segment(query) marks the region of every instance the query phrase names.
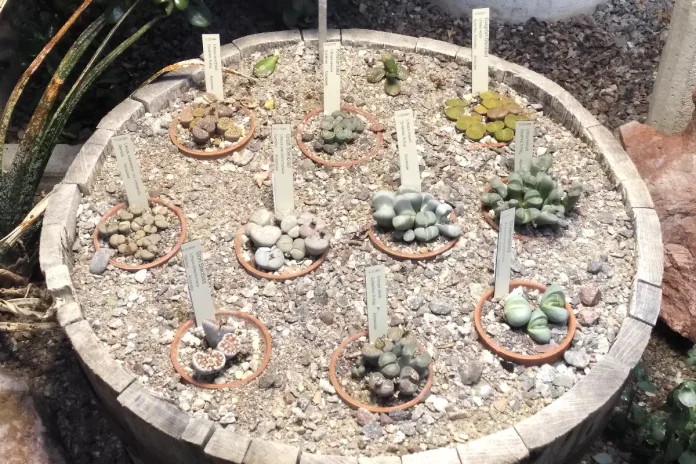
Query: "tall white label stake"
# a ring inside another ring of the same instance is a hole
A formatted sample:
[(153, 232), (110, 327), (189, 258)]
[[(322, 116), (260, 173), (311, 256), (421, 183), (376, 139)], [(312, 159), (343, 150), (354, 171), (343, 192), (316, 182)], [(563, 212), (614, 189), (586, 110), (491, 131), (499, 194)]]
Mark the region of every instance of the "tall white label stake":
[(531, 165), (533, 154), (534, 121), (516, 121), (515, 138), (515, 171), (518, 171), (522, 169), (528, 169)]
[(220, 100), (224, 99), (224, 95), (222, 69), (219, 34), (202, 34), (206, 91), (213, 94)]
[(283, 216), (294, 211), (294, 200), (293, 167), (290, 146), (291, 132), (292, 128), (290, 124), (273, 124), (272, 129), (273, 152), (274, 158), (273, 185), (273, 189), (275, 213), (280, 216)]
[(489, 8), (472, 9), (472, 93), (477, 94), (488, 90), (488, 65), (489, 43)]
[(501, 212), (499, 223), (499, 229), (497, 246), (495, 260), (495, 281), (494, 298), (504, 298), (509, 292), (514, 227), (515, 215), (515, 208), (510, 208)]
[(318, 0), (318, 39), (319, 61), (323, 66), (324, 61), (323, 57), (324, 55), (324, 51), (323, 46), (326, 41), (327, 35), (327, 0)]
[(397, 133), (397, 141), (400, 166), (401, 182), (401, 186), (421, 190), (421, 183), (416, 141), (415, 130), (414, 114), (412, 109), (399, 110), (395, 112), (395, 122)]
[(336, 41), (331, 42), (325, 42), (323, 46), (324, 54), (324, 61), (323, 65), (324, 77), (323, 81), (324, 85), (324, 114), (330, 114), (336, 111), (340, 110), (340, 55), (341, 43)]
[(206, 320), (215, 318), (215, 313), (210, 284), (203, 260), (200, 241), (192, 241), (182, 245), (181, 249), (188, 282), (189, 295), (194, 311), (196, 325), (199, 326)]
[(374, 343), (376, 339), (386, 334), (388, 327), (385, 268), (383, 264), (374, 266), (367, 267), (365, 272), (366, 278), (367, 300), (368, 324), (369, 343)]
[(146, 190), (141, 178), (141, 173), (133, 142), (130, 135), (112, 136), (112, 146), (124, 185), (129, 205), (148, 207), (148, 198)]

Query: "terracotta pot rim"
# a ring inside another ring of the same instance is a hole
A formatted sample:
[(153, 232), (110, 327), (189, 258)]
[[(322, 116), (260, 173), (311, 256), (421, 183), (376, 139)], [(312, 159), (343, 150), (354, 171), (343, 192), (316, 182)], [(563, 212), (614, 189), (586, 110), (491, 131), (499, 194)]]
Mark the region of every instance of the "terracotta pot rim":
[(279, 274), (275, 274), (257, 269), (254, 263), (253, 257), (249, 262), (243, 257), (242, 242), (242, 238), (244, 234), (243, 230), (240, 230), (235, 239), (235, 254), (239, 262), (248, 273), (258, 278), (263, 278), (273, 280), (291, 280), (308, 274), (314, 271), (323, 263), (329, 252), (330, 248), (326, 250), (323, 254), (318, 257), (314, 258), (314, 262), (305, 268), (295, 272), (288, 272)]
[(250, 126), (245, 136), (240, 140), (234, 144), (226, 148), (217, 151), (209, 152), (189, 148), (183, 145), (179, 140), (176, 132), (178, 124), (178, 117), (174, 117), (170, 126), (169, 131), (170, 138), (180, 151), (186, 155), (191, 157), (205, 159), (214, 159), (223, 157), (244, 147), (251, 139), (255, 131), (255, 124), (256, 120), (254, 112), (242, 105), (239, 105), (238, 108), (244, 111), (250, 118), (249, 122)]
[(176, 372), (184, 379), (191, 384), (201, 388), (212, 389), (232, 388), (248, 384), (256, 378), (265, 370), (269, 363), (272, 351), (272, 339), (270, 333), (264, 324), (258, 319), (250, 314), (234, 310), (217, 310), (215, 316), (224, 315), (228, 315), (251, 322), (260, 332), (264, 340), (264, 357), (262, 363), (252, 375), (244, 379), (232, 382), (221, 384), (216, 384), (203, 382), (196, 380), (185, 371), (179, 362), (178, 357), (178, 350), (181, 339), (184, 335), (194, 324), (195, 320), (189, 320), (182, 324), (176, 333), (170, 347), (170, 359)]
[[(484, 219), (487, 224), (492, 228), (497, 231), (499, 231), (499, 227), (497, 223), (486, 213), (491, 210), (486, 209), (486, 205), (481, 202), (481, 211)], [(533, 236), (527, 235), (520, 233), (514, 232), (513, 238), (524, 241), (538, 240), (542, 240), (548, 238), (543, 236)], [(488, 185), (484, 190), (484, 192), (491, 192), (492, 188)], [(506, 176), (500, 179), (503, 183), (507, 183), (508, 179)]]
[[(373, 245), (379, 250), (395, 259), (404, 260), (426, 260), (434, 258), (453, 248), (458, 242), (460, 238), (451, 239), (444, 245), (432, 251), (421, 253), (407, 253), (396, 250), (385, 245), (377, 236), (375, 232), (375, 224), (371, 222), (368, 231), (368, 236)], [(451, 216), (452, 222), (457, 220), (456, 214), (452, 211)]]
[[(526, 366), (536, 366), (553, 363), (562, 357), (564, 352), (569, 348), (574, 336), (576, 329), (576, 320), (571, 306), (566, 301), (565, 308), (569, 314), (569, 318), (567, 323), (568, 329), (568, 333), (561, 343), (554, 349), (547, 352), (533, 355), (522, 355), (506, 349), (500, 346), (493, 341), (484, 330), (482, 323), (482, 318), (483, 304), (493, 296), (494, 288), (489, 288), (480, 298), (475, 307), (474, 316), (475, 328), (481, 342), (490, 350), (502, 358), (515, 363)], [(518, 279), (510, 282), (510, 289), (522, 286), (538, 290), (542, 292), (546, 290), (546, 286), (542, 284), (532, 281)]]
[[(316, 163), (332, 167), (348, 167), (363, 164), (367, 162), (376, 155), (383, 142), (383, 137), (382, 132), (375, 132), (376, 139), (374, 145), (367, 155), (360, 159), (341, 162), (326, 160), (316, 155), (312, 154), (307, 146), (302, 140), (302, 130), (307, 122), (313, 117), (323, 112), (323, 107), (311, 111), (305, 116), (302, 121), (297, 127), (296, 140), (301, 151), (304, 155)], [(358, 108), (347, 105), (342, 105), (340, 110), (348, 112), (359, 114), (367, 119), (371, 125), (377, 125), (378, 123), (372, 115)], [(364, 129), (369, 131), (369, 128)]]
[[(408, 402), (399, 405), (388, 407), (379, 406), (361, 403), (349, 395), (343, 388), (338, 380), (336, 369), (336, 365), (340, 356), (348, 345), (353, 342), (364, 336), (368, 336), (368, 331), (366, 330), (361, 332), (354, 334), (343, 341), (334, 352), (331, 357), (329, 367), (329, 375), (331, 383), (341, 399), (355, 409), (363, 408), (374, 413), (387, 413), (397, 410), (406, 410), (420, 403), (430, 390), (434, 381), (434, 370), (433, 363), (430, 364), (428, 378), (421, 392)], [(425, 349), (419, 342), (419, 347), (423, 352)]]
[[(160, 198), (148, 198), (148, 203), (156, 203), (166, 207), (176, 214), (180, 222), (181, 231), (178, 240), (168, 253), (151, 262), (136, 266), (124, 264), (119, 262), (114, 258), (109, 259), (109, 264), (117, 268), (128, 271), (135, 272), (144, 269), (148, 269), (159, 266), (166, 263), (176, 255), (186, 239), (187, 231), (186, 221), (182, 211), (171, 203)], [(116, 205), (104, 214), (97, 224), (93, 233), (93, 243), (96, 253), (100, 248), (98, 232), (98, 225), (113, 216), (120, 210), (128, 205), (124, 202)]]

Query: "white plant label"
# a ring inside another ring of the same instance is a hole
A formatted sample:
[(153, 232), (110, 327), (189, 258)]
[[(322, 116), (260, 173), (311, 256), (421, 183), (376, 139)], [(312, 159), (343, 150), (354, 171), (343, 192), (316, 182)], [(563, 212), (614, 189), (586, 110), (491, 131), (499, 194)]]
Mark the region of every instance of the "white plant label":
[(293, 212), (295, 207), (294, 202), (293, 167), (291, 152), (291, 131), (292, 129), (290, 124), (274, 124), (272, 127), (272, 133), (274, 164), (273, 177), (273, 190), (275, 213), (282, 216)]
[(504, 298), (509, 292), (514, 228), (515, 214), (515, 208), (510, 208), (501, 212), (499, 223), (499, 229), (497, 247), (495, 257), (495, 281), (494, 298)]
[(533, 155), (534, 121), (517, 121), (515, 132), (515, 171), (527, 169), (531, 166)]
[(205, 79), (206, 91), (213, 94), (220, 100), (224, 99), (222, 67), (219, 34), (202, 34)]
[(141, 173), (133, 142), (130, 135), (112, 136), (112, 146), (117, 162), (122, 180), (125, 188), (129, 206), (148, 206), (148, 198), (146, 190), (141, 178)]
[(340, 53), (341, 43), (336, 41), (331, 42), (325, 42), (323, 45), (323, 59), (324, 107), (324, 114), (327, 115), (340, 110)]
[(318, 39), (319, 61), (323, 66), (324, 60), (323, 61), (324, 52), (323, 46), (326, 41), (327, 35), (327, 0), (318, 0)]
[(200, 241), (192, 241), (182, 245), (181, 249), (188, 282), (189, 295), (194, 311), (196, 325), (199, 326), (206, 320), (215, 318), (215, 313), (210, 284), (203, 260), (202, 251)]
[(488, 73), (489, 35), (489, 8), (472, 9), (472, 93), (477, 94), (488, 90), (488, 82), (489, 78)]
[(365, 271), (366, 279), (367, 300), (368, 328), (369, 339), (370, 343), (374, 343), (378, 338), (386, 334), (388, 327), (387, 306), (386, 283), (385, 269), (384, 265), (378, 265), (367, 267)]
[(397, 132), (397, 142), (400, 166), (401, 186), (415, 189), (421, 191), (421, 183), (416, 141), (415, 130), (414, 114), (412, 109), (400, 110), (395, 112), (395, 121)]

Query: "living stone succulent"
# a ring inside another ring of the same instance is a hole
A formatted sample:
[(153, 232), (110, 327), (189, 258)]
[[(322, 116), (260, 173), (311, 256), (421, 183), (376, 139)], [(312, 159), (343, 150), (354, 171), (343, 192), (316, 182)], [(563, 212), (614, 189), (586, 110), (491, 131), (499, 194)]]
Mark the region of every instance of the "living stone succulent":
[(273, 272), (278, 270), (287, 264), (289, 260), (301, 261), (308, 257), (319, 257), (329, 249), (329, 242), (326, 236), (326, 225), (324, 221), (308, 213), (286, 216), (280, 219), (276, 218), (269, 210), (261, 209), (253, 212), (250, 216), (244, 230), (245, 239), (254, 247), (254, 261), (257, 267), (264, 270)]
[(452, 207), (435, 199), (431, 194), (418, 192), (417, 190), (401, 187), (396, 195), (392, 192), (383, 190), (375, 192), (372, 199), (373, 217), (379, 227), (389, 230), (394, 230), (394, 239), (410, 242), (417, 240), (421, 242), (432, 241), (441, 235), (449, 239), (460, 237), (462, 231), (460, 225), (451, 223)]
[(189, 133), (191, 138), (196, 145), (203, 146), (210, 144), (217, 146), (224, 142), (229, 142), (234, 143), (244, 136), (245, 130), (234, 122), (233, 118), (238, 111), (238, 108), (218, 102), (212, 101), (206, 104), (192, 107), (188, 107), (182, 110), (177, 117), (180, 125)]
[(541, 299), (539, 304), (541, 310), (551, 322), (559, 324), (566, 324), (569, 317), (569, 314), (565, 307), (565, 296), (560, 286), (554, 283), (547, 288)]
[(222, 338), (215, 348), (217, 350), (224, 354), (227, 360), (228, 360), (249, 355), (250, 351), (248, 346), (238, 341), (233, 333), (227, 333)]
[(516, 122), (520, 120), (529, 120), (529, 116), (525, 115), (523, 109), (513, 98), (505, 97), (494, 91), (486, 91), (468, 101), (458, 98), (445, 100), (444, 111), (447, 118), (455, 122), (455, 128), (466, 135), (470, 140), (479, 141), (487, 134), (495, 138), (498, 142), (509, 143), (515, 137)]
[(519, 225), (531, 224), (537, 226), (547, 225), (564, 227), (567, 225), (566, 216), (576, 205), (582, 193), (583, 188), (581, 183), (574, 183), (567, 192), (548, 174), (553, 160), (552, 154), (535, 157), (529, 168), (512, 173), (508, 178), (507, 184), (503, 183), (501, 179), (496, 177), (489, 179), (490, 192), (484, 193), (480, 198), (483, 204), (490, 210), (489, 214), (497, 221), (502, 211), (515, 207), (515, 223)]
[(367, 387), (379, 397), (391, 397), (395, 392), (402, 396), (412, 396), (418, 393), (422, 381), (427, 378), (432, 358), (428, 351), (421, 351), (417, 343), (411, 338), (409, 333), (400, 328), (390, 328), (386, 335), (377, 339), (374, 344), (365, 343), (361, 350), (361, 355), (351, 369), (351, 376), (356, 379), (366, 379)]
[(511, 326), (516, 328), (524, 326), (528, 323), (531, 317), (532, 311), (531, 307), (525, 298), (519, 295), (512, 295), (506, 299), (504, 306), (504, 315), (507, 323)]
[(391, 54), (384, 54), (381, 59), (382, 66), (368, 68), (366, 75), (368, 82), (373, 83), (377, 83), (385, 79), (384, 89), (387, 94), (391, 96), (396, 96), (400, 94), (401, 90), (401, 85), (400, 81), (406, 80), (409, 75), (408, 69), (403, 65), (396, 61)]
[(347, 112), (338, 110), (329, 115), (324, 115), (320, 125), (316, 133), (311, 138), (312, 142), (312, 146), (316, 151), (325, 153), (330, 155), (335, 153), (339, 150), (344, 150), (348, 145), (356, 141), (364, 131), (366, 127), (366, 123), (357, 115), (351, 114)]
[(162, 233), (171, 227), (171, 221), (174, 214), (169, 208), (161, 205), (153, 205), (146, 208), (139, 206), (132, 206), (119, 210), (117, 214), (106, 221), (100, 222), (97, 227), (99, 237), (108, 243), (110, 247), (116, 249), (118, 256), (125, 257), (131, 256), (144, 262), (150, 262), (163, 255), (167, 250), (162, 245)]
[(223, 337), (227, 334), (232, 334), (236, 331), (234, 328), (228, 325), (220, 324), (215, 321), (211, 320), (205, 320), (201, 323), (205, 336), (206, 340), (209, 346), (215, 347), (219, 344)]
[(226, 364), (226, 357), (222, 352), (215, 350), (210, 350), (203, 352), (194, 352), (192, 359), (192, 366), (197, 375), (204, 376), (215, 374), (223, 370)]
[(541, 344), (548, 344), (551, 339), (551, 330), (548, 325), (549, 321), (554, 324), (563, 325), (567, 324), (569, 314), (565, 307), (565, 296), (560, 286), (554, 283), (548, 287), (539, 302), (540, 309), (532, 310), (528, 301), (522, 295), (511, 295), (506, 298), (504, 306), (504, 317), (508, 325), (515, 328), (526, 327), (527, 332), (534, 341)]
[(551, 340), (551, 331), (548, 325), (548, 320), (545, 314), (541, 310), (537, 309), (532, 312), (530, 319), (527, 325), (527, 332), (533, 340), (540, 344), (548, 344)]

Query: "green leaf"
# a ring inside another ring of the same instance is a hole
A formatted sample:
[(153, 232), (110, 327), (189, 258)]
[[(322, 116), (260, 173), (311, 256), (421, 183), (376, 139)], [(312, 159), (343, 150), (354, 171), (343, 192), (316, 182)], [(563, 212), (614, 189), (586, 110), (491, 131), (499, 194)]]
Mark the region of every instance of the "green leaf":
[(671, 431), (676, 432), (681, 432), (685, 428), (689, 421), (690, 414), (688, 409), (681, 407), (683, 408), (677, 408), (667, 419), (666, 427)]
[(693, 408), (696, 404), (696, 392), (689, 388), (684, 388), (679, 390), (677, 394), (678, 398), (682, 405), (688, 408)]
[(652, 418), (650, 424), (650, 428), (649, 433), (648, 440), (656, 444), (663, 443), (666, 437), (666, 424), (664, 418)]
[(691, 366), (691, 367), (696, 369), (696, 357), (693, 357), (689, 358), (685, 361), (687, 365)]
[(174, 0), (174, 4), (177, 9), (181, 11), (182, 11), (188, 8), (189, 4), (189, 0)]
[(165, 12), (166, 16), (170, 16), (174, 10), (174, 4), (172, 0), (168, 0), (166, 4), (165, 5)]
[(677, 437), (672, 436), (669, 442), (665, 451), (665, 459), (664, 457), (665, 462), (669, 462), (673, 461), (677, 459), (681, 456), (684, 451), (683, 445)]
[(253, 72), (256, 77), (263, 78), (269, 77), (275, 71), (279, 56), (273, 55), (260, 60), (254, 65)]
[(642, 380), (638, 381), (636, 386), (641, 390), (645, 392), (653, 393), (657, 391), (657, 389), (655, 385), (651, 382), (649, 380), (645, 379), (646, 380)]
[(190, 0), (189, 6), (184, 10), (184, 14), (191, 25), (195, 27), (204, 28), (209, 26), (212, 20), (212, 13), (202, 0)]
[(647, 379), (647, 377), (644, 371), (644, 366), (642, 361), (639, 361), (634, 368), (633, 371), (634, 374), (638, 380), (643, 380)]
[(639, 426), (644, 425), (648, 422), (649, 418), (647, 413), (643, 407), (637, 404), (633, 404), (631, 408), (631, 422)]
[(692, 452), (687, 450), (682, 453), (680, 457), (679, 456), (678, 464), (696, 464), (696, 455)]

